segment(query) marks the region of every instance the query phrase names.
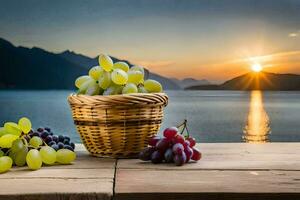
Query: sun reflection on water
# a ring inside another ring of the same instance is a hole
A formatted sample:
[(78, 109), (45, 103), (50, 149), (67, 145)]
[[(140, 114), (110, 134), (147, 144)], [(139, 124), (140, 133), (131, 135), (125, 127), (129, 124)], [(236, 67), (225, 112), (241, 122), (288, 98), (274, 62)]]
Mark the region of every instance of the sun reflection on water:
[(263, 143), (268, 142), (268, 137), (271, 132), (270, 123), (270, 121), (267, 113), (264, 108), (262, 91), (261, 91), (256, 90), (251, 92), (250, 107), (246, 126), (244, 128), (244, 134), (243, 138), (245, 142), (250, 143)]

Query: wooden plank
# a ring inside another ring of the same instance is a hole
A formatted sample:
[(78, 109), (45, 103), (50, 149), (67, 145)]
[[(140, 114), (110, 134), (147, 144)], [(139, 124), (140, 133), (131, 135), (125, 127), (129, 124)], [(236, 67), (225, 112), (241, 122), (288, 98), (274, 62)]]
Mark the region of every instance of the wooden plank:
[[(300, 143), (279, 143), (257, 144), (223, 143), (218, 144), (214, 143), (210, 143), (206, 144), (197, 144), (203, 155), (202, 159), (198, 163), (193, 162), (178, 168), (175, 170), (204, 169), (214, 169), (231, 170), (235, 169), (244, 170), (250, 169), (251, 170), (300, 170)], [(123, 169), (174, 169), (174, 164), (164, 164), (154, 165), (149, 162), (143, 162), (137, 159), (124, 159), (118, 161), (118, 168)]]
[(257, 199), (295, 199), (300, 198), (300, 171), (237, 171), (205, 170), (162, 170), (124, 169), (117, 169), (115, 193), (116, 193), (116, 199), (144, 199), (152, 199), (156, 198), (161, 199), (240, 199), (251, 199), (255, 197)]
[(82, 200), (86, 199), (89, 200), (110, 200), (113, 194), (112, 189), (112, 180), (90, 179), (8, 179), (4, 181), (1, 179), (1, 192), (0, 199), (6, 200), (10, 200), (39, 199), (46, 200), (50, 199), (52, 200), (57, 199), (61, 200), (63, 199)]
[(80, 199), (103, 199), (105, 200), (112, 199), (113, 195), (113, 185), (116, 159), (108, 159), (91, 157), (82, 145), (76, 145), (77, 158), (73, 165), (65, 165), (43, 166), (40, 170), (32, 171), (25, 167), (15, 167), (8, 172), (0, 175), (0, 199), (10, 200), (11, 199), (49, 199), (53, 200), (58, 199), (70, 199), (75, 200)]

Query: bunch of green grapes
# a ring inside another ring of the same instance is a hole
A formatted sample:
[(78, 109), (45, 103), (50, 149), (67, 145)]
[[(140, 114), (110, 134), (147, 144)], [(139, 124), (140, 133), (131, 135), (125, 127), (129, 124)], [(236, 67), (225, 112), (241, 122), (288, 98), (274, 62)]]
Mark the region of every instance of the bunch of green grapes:
[(145, 75), (144, 68), (140, 66), (134, 66), (130, 68), (126, 62), (119, 62), (113, 63), (113, 60), (107, 55), (101, 54), (98, 59), (99, 65), (91, 68), (88, 75), (81, 76), (76, 79), (75, 85), (78, 89), (78, 94), (95, 95), (115, 95), (119, 94), (142, 93), (158, 93), (163, 91), (162, 85), (157, 81), (150, 79), (145, 80)]
[(23, 166), (27, 165), (30, 169), (35, 170), (40, 169), (43, 164), (48, 165), (52, 165), (56, 163), (65, 164), (71, 163), (75, 160), (76, 156), (75, 152), (69, 149), (60, 149), (56, 150), (50, 146), (38, 136), (34, 136), (32, 129), (31, 121), (27, 118), (23, 117), (17, 123), (11, 122), (6, 122), (3, 127), (0, 127), (0, 173), (6, 172), (11, 169), (13, 165), (19, 166)]

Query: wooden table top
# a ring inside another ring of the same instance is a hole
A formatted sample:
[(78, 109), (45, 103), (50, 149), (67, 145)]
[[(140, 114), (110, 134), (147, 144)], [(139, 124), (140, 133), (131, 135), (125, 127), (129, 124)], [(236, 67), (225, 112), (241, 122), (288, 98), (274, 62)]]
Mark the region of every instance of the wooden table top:
[(257, 144), (235, 143), (206, 143), (204, 144), (197, 144), (203, 155), (202, 159), (198, 162), (193, 162), (178, 168), (172, 164), (154, 164), (134, 159), (110, 159), (90, 157), (82, 145), (77, 145), (77, 161), (72, 165), (60, 165), (45, 167), (36, 171), (31, 171), (24, 167), (15, 167), (9, 173), (0, 174), (0, 199), (54, 199), (104, 199), (116, 199), (120, 200), (127, 199), (203, 199), (207, 200), (224, 199), (289, 199), (300, 199), (300, 143), (277, 143)]

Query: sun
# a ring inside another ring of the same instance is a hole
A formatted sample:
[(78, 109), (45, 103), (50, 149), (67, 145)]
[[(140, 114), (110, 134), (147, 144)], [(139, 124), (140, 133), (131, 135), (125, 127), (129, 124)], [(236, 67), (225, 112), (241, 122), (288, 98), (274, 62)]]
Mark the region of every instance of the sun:
[(262, 66), (258, 63), (256, 63), (251, 66), (252, 71), (257, 72), (263, 71), (262, 70)]

